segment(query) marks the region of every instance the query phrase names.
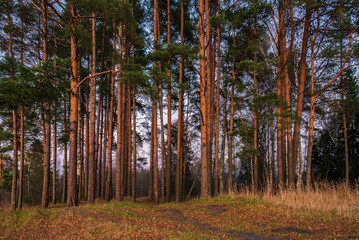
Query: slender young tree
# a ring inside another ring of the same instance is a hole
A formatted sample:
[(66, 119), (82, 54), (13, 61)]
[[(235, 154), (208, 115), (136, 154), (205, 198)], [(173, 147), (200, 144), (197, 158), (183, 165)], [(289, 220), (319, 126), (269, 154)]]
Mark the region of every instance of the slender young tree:
[[(66, 173), (68, 172), (67, 168), (67, 139), (65, 139), (63, 150), (64, 151), (63, 170), (63, 180), (62, 199), (62, 203), (65, 203), (67, 198), (67, 184), (68, 186), (67, 178), (68, 174)], [(64, 100), (64, 105), (63, 103), (64, 111), (64, 129), (65, 135), (67, 132), (67, 106), (66, 95), (65, 93)]]
[(133, 104), (133, 161), (132, 180), (132, 201), (135, 202), (136, 202), (136, 169), (137, 165), (136, 158), (136, 120), (136, 102), (135, 93), (135, 89), (133, 89), (133, 95), (132, 97), (133, 101), (132, 106)]
[[(16, 210), (16, 188), (17, 184), (18, 154), (18, 148), (17, 144), (18, 140), (17, 123), (17, 110), (15, 107), (12, 111), (13, 134), (13, 168), (12, 175), (13, 173), (12, 179), (11, 200), (11, 204), (10, 202), (11, 208), (12, 210)], [(12, 34), (13, 28), (12, 24), (12, 19), (11, 14), (9, 9), (7, 12), (8, 34), (8, 53), (10, 58), (13, 58), (13, 38)], [(15, 81), (14, 76), (14, 69), (11, 69), (11, 77), (13, 83)]]
[[(119, 76), (118, 81), (117, 102), (117, 147), (116, 152), (117, 150), (116, 159), (116, 188), (115, 195), (116, 201), (123, 201), (121, 191), (122, 187), (123, 189), (121, 178), (122, 173), (123, 175), (122, 162), (123, 160), (121, 156), (121, 152), (123, 147), (122, 130), (122, 123), (123, 125), (122, 116), (122, 108), (123, 106), (121, 93), (122, 93), (123, 84), (121, 82)], [(119, 38), (118, 42), (119, 48), (119, 54), (120, 62), (118, 66), (119, 70), (123, 69), (122, 68), (122, 42), (123, 34), (122, 27), (122, 22), (120, 22), (119, 27)]]
[[(24, 157), (25, 159), (24, 144), (25, 139), (24, 136), (24, 106), (22, 103), (20, 110), (20, 162), (19, 183), (19, 189), (18, 206), (20, 210), (22, 209), (23, 197), (23, 179)], [(24, 65), (24, 44), (23, 46), (24, 40), (24, 18), (22, 14), (20, 16), (21, 27), (20, 28), (20, 40), (21, 44), (20, 51), (20, 59), (21, 65)], [(20, 7), (23, 7), (23, 3), (22, 0), (20, 0)], [(1, 165), (0, 167), (0, 176), (1, 174)], [(0, 177), (0, 183), (1, 181), (1, 175)], [(1, 159), (0, 161), (0, 166), (1, 164)]]
[(57, 176), (56, 178), (57, 170), (57, 129), (56, 106), (56, 101), (54, 104), (54, 108), (53, 125), (53, 167), (52, 192), (52, 204), (56, 204), (56, 182)]
[[(48, 208), (49, 197), (50, 177), (50, 163), (51, 151), (50, 153), (51, 145), (51, 134), (50, 111), (50, 107), (49, 103), (45, 103), (45, 119), (44, 117), (45, 125), (45, 132), (44, 137), (45, 135), (44, 143), (45, 147), (44, 156), (44, 175), (43, 182), (42, 197), (42, 201), (41, 208)], [(48, 59), (47, 40), (47, 6), (44, 0), (42, 0), (42, 20), (43, 42), (43, 60), (45, 64)], [(45, 80), (49, 80), (45, 76)]]
[[(180, 87), (179, 92), (178, 115), (178, 122), (177, 145), (177, 153), (176, 176), (176, 182), (175, 187), (176, 195), (175, 193), (176, 198), (176, 202), (182, 201), (181, 200), (181, 195), (182, 197), (181, 188), (181, 172), (180, 170), (182, 165), (183, 159), (183, 93), (183, 87), (182, 87), (184, 75), (184, 69), (183, 58), (181, 54), (180, 59), (179, 84)], [(183, 45), (184, 23), (184, 10), (183, 1), (181, 1), (181, 22), (180, 37), (181, 45)]]
[(110, 201), (111, 196), (112, 180), (112, 154), (113, 132), (113, 112), (114, 104), (115, 72), (115, 61), (116, 39), (116, 27), (114, 19), (113, 21), (113, 44), (112, 49), (113, 47), (112, 68), (113, 72), (111, 76), (110, 98), (109, 114), (109, 118), (108, 147), (108, 160), (107, 169), (106, 190), (105, 197), (106, 201)]
[[(218, 182), (219, 161), (219, 132), (220, 102), (220, 69), (221, 63), (220, 59), (221, 55), (221, 35), (220, 30), (218, 25), (217, 30), (217, 68), (216, 99), (216, 123), (215, 144), (215, 183), (214, 187), (215, 187), (214, 191), (214, 195), (217, 196), (219, 191), (218, 186), (219, 180)], [(218, 11), (217, 9), (218, 13), (220, 9), (220, 0), (218, 0), (218, 5), (217, 3)]]
[(160, 101), (159, 106), (160, 114), (161, 132), (161, 162), (162, 167), (161, 180), (161, 202), (164, 203), (165, 201), (165, 176), (164, 178), (165, 173), (164, 162), (165, 164), (166, 154), (165, 144), (164, 133), (163, 112), (163, 84), (161, 80), (160, 87)]
[[(167, 145), (166, 168), (166, 202), (170, 202), (171, 200), (171, 144), (171, 137), (172, 115), (172, 104), (171, 87), (172, 89), (171, 80), (171, 62), (169, 59), (168, 65), (169, 63), (168, 78), (168, 85), (167, 100), (168, 104), (167, 123)], [(170, 46), (171, 43), (171, 5), (170, 0), (167, 0), (167, 41)], [(181, 1), (181, 44), (183, 44), (183, 1)], [(183, 59), (181, 57), (180, 62), (180, 69), (182, 65), (182, 69), (183, 67), (183, 62), (182, 64)], [(182, 75), (183, 77), (183, 72)]]

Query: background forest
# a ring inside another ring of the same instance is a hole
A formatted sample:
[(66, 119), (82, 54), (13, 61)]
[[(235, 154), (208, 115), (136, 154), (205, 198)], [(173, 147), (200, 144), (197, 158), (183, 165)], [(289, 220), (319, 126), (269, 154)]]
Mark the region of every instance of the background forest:
[(90, 0), (53, 1), (41, 0), (0, 0), (0, 202), (21, 209), (24, 204), (48, 207), (50, 203), (63, 202), (70, 206), (78, 205), (81, 200), (93, 204), (97, 198), (120, 201), (127, 197), (148, 196), (155, 203), (184, 200), (192, 196), (205, 198), (249, 189), (255, 193), (266, 191), (274, 193), (283, 188), (294, 189), (309, 188), (319, 181), (357, 186), (359, 175), (359, 91), (358, 87), (359, 43), (359, 0), (330, 1), (306, 0), (226, 0), (222, 1), (204, 0)]

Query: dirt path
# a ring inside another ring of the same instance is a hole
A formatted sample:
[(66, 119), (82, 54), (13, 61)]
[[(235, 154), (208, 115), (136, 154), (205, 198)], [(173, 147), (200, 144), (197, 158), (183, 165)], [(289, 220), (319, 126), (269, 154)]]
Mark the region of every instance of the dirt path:
[[(229, 235), (239, 239), (258, 240), (272, 240), (281, 239), (281, 238), (270, 236), (264, 236), (253, 233), (247, 232), (243, 232), (232, 230), (224, 230), (216, 228), (206, 223), (201, 223), (201, 222), (190, 219), (184, 216), (180, 210), (176, 209), (162, 209), (158, 211), (164, 214), (169, 218), (175, 221), (182, 223), (191, 224), (197, 226), (203, 227), (206, 230)], [(225, 212), (228, 210), (227, 209), (221, 206), (215, 205), (208, 205), (206, 206), (201, 206), (202, 208), (207, 209), (216, 214), (220, 214)]]
[(288, 208), (241, 197), (222, 197), (210, 199), (196, 199), (181, 203), (172, 203), (156, 205), (146, 199), (142, 199), (137, 204), (130, 201), (122, 202), (102, 202), (92, 205), (81, 203), (79, 207), (68, 208), (64, 205), (59, 204), (44, 210), (38, 207), (26, 209), (22, 211), (10, 211), (0, 212), (0, 239), (114, 239), (229, 239), (269, 240), (277, 239), (359, 239), (359, 220), (346, 218), (331, 214), (323, 214), (303, 211), (301, 212)]

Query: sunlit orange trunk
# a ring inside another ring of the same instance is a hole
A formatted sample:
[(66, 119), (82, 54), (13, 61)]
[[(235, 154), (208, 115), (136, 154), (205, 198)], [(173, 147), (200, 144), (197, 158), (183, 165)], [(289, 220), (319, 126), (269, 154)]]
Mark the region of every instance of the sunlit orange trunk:
[(205, 0), (206, 24), (206, 73), (206, 77), (207, 85), (205, 90), (206, 92), (206, 101), (207, 115), (206, 113), (207, 121), (207, 126), (206, 124), (207, 130), (207, 179), (208, 185), (207, 189), (208, 193), (208, 196), (211, 196), (211, 180), (212, 170), (211, 172), (212, 166), (212, 153), (213, 131), (213, 96), (212, 91), (213, 85), (212, 80), (213, 82), (212, 75), (212, 42), (210, 22), (210, 17), (211, 17), (209, 4), (209, 0)]
[(201, 181), (201, 198), (205, 198), (209, 197), (208, 192), (208, 172), (207, 149), (207, 117), (206, 94), (206, 89), (207, 85), (206, 80), (206, 76), (205, 45), (205, 34), (204, 30), (205, 26), (204, 21), (204, 0), (199, 0), (199, 4), (198, 8), (199, 12), (199, 44), (200, 66), (200, 98), (201, 132), (201, 174), (202, 172)]
[(70, 10), (72, 21), (70, 28), (71, 55), (71, 77), (70, 116), (70, 142), (69, 165), (69, 172), (68, 193), (68, 197), (67, 202), (68, 206), (73, 206), (78, 205), (77, 188), (77, 181), (76, 177), (77, 169), (77, 140), (78, 116), (78, 95), (79, 93), (77, 85), (78, 81), (78, 60), (77, 39), (75, 35), (76, 29), (77, 19), (75, 6), (71, 5)]
[[(179, 99), (178, 120), (177, 147), (177, 155), (176, 176), (175, 192), (176, 202), (182, 201), (181, 200), (181, 187), (180, 180), (181, 182), (180, 171), (180, 166), (182, 165), (183, 159), (183, 89), (181, 85), (183, 84), (184, 71), (183, 58), (184, 57), (180, 56), (180, 62), (179, 83), (180, 87), (179, 92)], [(183, 42), (184, 20), (184, 10), (183, 1), (181, 1), (181, 28), (180, 33), (181, 43), (183, 46)]]

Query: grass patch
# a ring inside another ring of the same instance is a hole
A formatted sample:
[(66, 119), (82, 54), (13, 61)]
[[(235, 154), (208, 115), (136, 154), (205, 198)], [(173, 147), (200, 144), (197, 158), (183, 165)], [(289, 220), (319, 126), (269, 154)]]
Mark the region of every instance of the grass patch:
[[(302, 207), (294, 206), (296, 202), (286, 195), (269, 197), (264, 195), (260, 197), (248, 194), (239, 194), (228, 196), (221, 196), (209, 199), (195, 199), (181, 203), (170, 203), (157, 205), (144, 201), (139, 203), (125, 202), (120, 202), (101, 203), (68, 208), (61, 205), (52, 206), (48, 209), (33, 208), (20, 211), (5, 211), (0, 213), (0, 239), (50, 239), (54, 238), (85, 239), (193, 239), (223, 239), (244, 238), (249, 234), (250, 236), (270, 237), (304, 239), (318, 239), (359, 237), (359, 220), (355, 217), (350, 217), (325, 209), (313, 211), (308, 207)], [(298, 195), (295, 199), (299, 201)]]

